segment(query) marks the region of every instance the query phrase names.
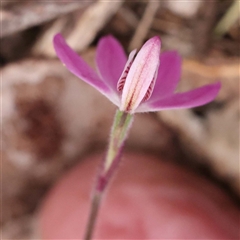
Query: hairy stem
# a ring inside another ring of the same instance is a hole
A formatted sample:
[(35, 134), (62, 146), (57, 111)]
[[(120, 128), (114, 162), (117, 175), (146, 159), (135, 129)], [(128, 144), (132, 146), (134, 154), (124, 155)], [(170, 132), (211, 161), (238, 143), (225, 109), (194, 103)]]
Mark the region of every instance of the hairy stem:
[(108, 184), (110, 179), (116, 170), (121, 157), (122, 148), (127, 137), (128, 133), (133, 121), (133, 115), (117, 110), (115, 116), (113, 125), (111, 131), (107, 153), (104, 162), (103, 166), (100, 173), (98, 177), (96, 187), (95, 185), (93, 196), (88, 220), (84, 240), (91, 240), (93, 235), (101, 200), (104, 191)]

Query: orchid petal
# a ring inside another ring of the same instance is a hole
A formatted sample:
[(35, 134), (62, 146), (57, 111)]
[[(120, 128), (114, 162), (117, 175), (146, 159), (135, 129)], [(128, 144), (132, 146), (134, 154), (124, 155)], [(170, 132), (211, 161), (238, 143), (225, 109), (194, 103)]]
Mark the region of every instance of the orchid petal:
[(58, 35), (55, 35), (53, 43), (54, 43), (54, 47), (57, 55), (61, 61), (66, 67), (68, 70), (81, 79), (95, 88), (100, 92), (107, 97), (113, 102), (116, 104), (114, 100), (112, 99), (111, 94), (112, 94), (110, 88), (100, 79), (96, 73), (82, 58), (78, 56), (78, 54), (69, 47), (65, 41), (61, 34), (56, 34)]
[(177, 93), (168, 97), (159, 100), (154, 102), (148, 102), (144, 103), (138, 108), (136, 112), (154, 111), (158, 111), (168, 109), (175, 109), (190, 108), (200, 106), (210, 102), (210, 101), (214, 100), (220, 90), (221, 84), (222, 83), (218, 82), (217, 83), (206, 85), (190, 91), (182, 93)]
[(117, 83), (121, 75), (125, 65), (127, 61), (127, 58), (125, 53), (121, 45), (120, 44), (114, 37), (110, 36), (107, 36), (100, 39), (96, 53), (96, 63), (99, 73), (102, 78), (102, 79), (113, 91), (117, 92)]
[(122, 111), (126, 111), (132, 113), (139, 105), (143, 99), (146, 94), (149, 87), (154, 77), (157, 68), (159, 63), (160, 48), (161, 44), (159, 37), (154, 37), (147, 41), (140, 50), (135, 59), (131, 67), (126, 79), (122, 94), (122, 99), (120, 109)]
[(172, 95), (175, 90), (180, 79), (181, 71), (181, 58), (179, 54), (175, 51), (169, 51), (167, 52), (163, 52), (160, 57), (160, 65), (158, 70), (158, 74), (154, 88), (151, 96), (148, 102), (152, 102), (170, 95)]

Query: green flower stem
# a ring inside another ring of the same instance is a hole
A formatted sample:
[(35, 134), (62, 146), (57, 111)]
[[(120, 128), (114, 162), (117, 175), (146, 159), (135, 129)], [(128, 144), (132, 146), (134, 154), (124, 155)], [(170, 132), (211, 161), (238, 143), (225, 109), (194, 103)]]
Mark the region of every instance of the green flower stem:
[(110, 169), (122, 146), (127, 136), (128, 131), (132, 123), (133, 119), (133, 115), (117, 110), (115, 117), (111, 134), (110, 139), (109, 146), (104, 166), (104, 172), (106, 172)]
[(125, 141), (127, 137), (128, 133), (133, 121), (133, 115), (128, 113), (117, 110), (112, 128), (110, 137), (109, 144), (105, 160), (104, 159), (104, 164), (99, 175), (94, 191), (91, 205), (90, 212), (85, 235), (84, 240), (91, 240), (95, 226), (99, 209), (101, 202), (102, 196), (106, 187), (108, 184), (111, 177), (115, 171), (120, 160), (121, 156), (121, 152)]

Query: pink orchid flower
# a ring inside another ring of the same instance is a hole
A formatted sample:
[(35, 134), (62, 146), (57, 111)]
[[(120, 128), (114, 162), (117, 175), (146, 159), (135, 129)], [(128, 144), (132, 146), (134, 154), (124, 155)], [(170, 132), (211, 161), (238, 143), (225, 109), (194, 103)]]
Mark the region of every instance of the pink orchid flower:
[(197, 107), (205, 104), (213, 100), (217, 95), (221, 86), (220, 82), (203, 86), (187, 92), (179, 93), (174, 93), (180, 79), (181, 71), (181, 58), (176, 51), (171, 51), (160, 53), (161, 43), (159, 37), (153, 37), (144, 44), (136, 56), (136, 49), (130, 53), (128, 60), (122, 47), (118, 41), (113, 36), (108, 36), (101, 38), (96, 51), (96, 59), (97, 73), (75, 52), (68, 46), (61, 35), (57, 34), (54, 38), (54, 47), (58, 57), (67, 68), (71, 72), (78, 77), (95, 88), (104, 95), (121, 110), (129, 113), (158, 111), (166, 109), (175, 109)]

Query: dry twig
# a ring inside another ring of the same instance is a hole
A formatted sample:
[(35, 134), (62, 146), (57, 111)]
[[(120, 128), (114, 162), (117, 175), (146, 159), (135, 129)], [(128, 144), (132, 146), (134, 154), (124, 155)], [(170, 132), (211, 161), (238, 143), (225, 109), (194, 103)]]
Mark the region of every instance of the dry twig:
[[(98, 1), (91, 6), (79, 16), (75, 25), (68, 36), (66, 36), (67, 42), (77, 51), (81, 51), (87, 47), (94, 39), (96, 35), (103, 27), (106, 23), (116, 12), (122, 4), (122, 0), (111, 2), (111, 3), (103, 1)], [(67, 20), (63, 18), (58, 20), (47, 30), (45, 32), (33, 49), (34, 54), (38, 54), (43, 55), (50, 57), (55, 56), (55, 52), (52, 46), (52, 39), (55, 33), (62, 31), (64, 27)]]
[(151, 25), (155, 15), (160, 5), (160, 1), (149, 1), (146, 9), (143, 16), (130, 43), (129, 47), (130, 51), (132, 49), (139, 48), (142, 44), (146, 36)]
[(2, 4), (6, 1), (1, 2), (1, 6), (0, 13), (1, 17), (0, 21), (1, 29), (1, 35), (0, 37), (4, 37), (22, 30), (24, 30), (30, 27), (38, 25), (42, 23), (53, 19), (60, 15), (62, 15), (76, 10), (87, 6), (93, 3), (96, 0), (91, 0), (87, 1), (78, 1), (62, 2), (56, 1), (52, 2), (40, 1), (32, 1), (18, 2), (18, 4), (9, 4), (11, 5)]

